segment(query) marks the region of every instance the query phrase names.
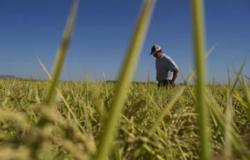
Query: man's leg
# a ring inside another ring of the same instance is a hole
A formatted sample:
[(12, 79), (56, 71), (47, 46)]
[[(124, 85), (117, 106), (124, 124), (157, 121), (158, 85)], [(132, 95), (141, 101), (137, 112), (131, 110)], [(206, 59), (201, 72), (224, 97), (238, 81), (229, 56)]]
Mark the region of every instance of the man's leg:
[(165, 87), (170, 85), (170, 84), (169, 80), (163, 80), (158, 82), (158, 87)]

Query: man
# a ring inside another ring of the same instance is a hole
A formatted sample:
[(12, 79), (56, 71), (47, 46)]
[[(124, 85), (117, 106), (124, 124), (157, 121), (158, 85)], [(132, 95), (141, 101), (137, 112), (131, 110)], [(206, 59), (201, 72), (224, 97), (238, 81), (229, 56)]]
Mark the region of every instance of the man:
[[(156, 67), (156, 78), (158, 82), (158, 86), (160, 87), (163, 86), (174, 85), (176, 79), (179, 71), (179, 69), (174, 60), (165, 54), (159, 45), (156, 44), (152, 46), (151, 51), (151, 55), (153, 55), (156, 59), (156, 63), (155, 61)], [(173, 75), (171, 79), (169, 79), (169, 72), (170, 72), (174, 73), (171, 75)]]

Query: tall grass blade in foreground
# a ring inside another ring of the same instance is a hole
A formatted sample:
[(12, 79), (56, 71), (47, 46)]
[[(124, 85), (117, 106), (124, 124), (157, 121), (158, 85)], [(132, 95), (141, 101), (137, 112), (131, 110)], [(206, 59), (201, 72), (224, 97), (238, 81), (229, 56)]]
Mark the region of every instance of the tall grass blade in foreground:
[(70, 43), (71, 37), (73, 30), (74, 25), (76, 18), (78, 8), (79, 4), (79, 0), (73, 0), (73, 3), (68, 20), (66, 26), (61, 44), (59, 49), (58, 50), (56, 59), (54, 65), (53, 69), (52, 78), (49, 88), (46, 100), (46, 104), (49, 105), (53, 104), (54, 100), (55, 102), (56, 94), (56, 88), (62, 72), (63, 66), (68, 49)]
[(116, 135), (118, 125), (124, 103), (126, 99), (129, 88), (129, 85), (133, 77), (137, 63), (140, 51), (143, 45), (147, 30), (153, 10), (155, 2), (155, 0), (145, 0), (142, 9), (141, 13), (137, 22), (135, 30), (127, 52), (127, 56), (120, 72), (118, 84), (116, 85), (114, 93), (114, 97), (108, 118), (104, 126), (105, 127), (101, 137), (99, 145), (97, 154), (94, 160), (102, 160), (106, 159), (109, 154), (114, 139)]
[[(74, 121), (77, 125), (81, 131), (84, 131), (84, 129), (82, 125), (81, 125), (72, 109), (71, 110), (70, 106), (64, 97), (61, 91), (57, 88), (56, 89), (57, 93), (65, 105), (67, 109), (71, 115)], [(45, 66), (42, 62), (38, 56), (37, 59), (40, 66), (47, 76), (50, 81), (52, 78), (52, 77)]]
[(209, 132), (209, 125), (208, 110), (206, 106), (205, 97), (206, 72), (204, 50), (205, 52), (204, 31), (203, 9), (203, 0), (192, 0), (193, 22), (193, 39), (195, 55), (196, 80), (196, 95), (197, 101), (198, 123), (199, 128), (200, 146), (200, 159), (204, 160), (208, 160), (210, 156), (209, 149), (210, 151), (209, 137), (210, 139)]

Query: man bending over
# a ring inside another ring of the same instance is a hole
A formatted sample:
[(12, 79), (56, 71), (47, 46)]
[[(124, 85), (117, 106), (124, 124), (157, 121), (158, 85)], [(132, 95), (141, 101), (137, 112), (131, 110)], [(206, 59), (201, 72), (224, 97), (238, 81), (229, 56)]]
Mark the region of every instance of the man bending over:
[[(156, 61), (155, 60), (156, 70), (156, 78), (158, 82), (158, 86), (160, 87), (162, 86), (166, 86), (170, 85), (174, 86), (179, 70), (178, 66), (176, 64), (173, 59), (164, 53), (162, 49), (159, 45), (156, 44), (152, 46), (151, 51), (151, 55), (153, 55), (155, 57)], [(169, 77), (169, 73), (171, 72), (173, 73), (171, 78)]]

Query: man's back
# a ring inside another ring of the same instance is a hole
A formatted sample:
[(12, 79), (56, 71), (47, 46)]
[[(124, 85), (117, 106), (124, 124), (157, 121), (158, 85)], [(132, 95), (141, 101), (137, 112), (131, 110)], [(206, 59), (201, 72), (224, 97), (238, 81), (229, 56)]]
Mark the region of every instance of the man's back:
[(172, 71), (170, 72), (176, 71), (178, 70), (178, 66), (176, 64), (173, 59), (165, 54), (163, 54), (162, 58), (158, 59), (156, 59), (156, 69), (157, 73), (156, 77), (157, 81), (168, 80), (168, 75), (170, 71)]

